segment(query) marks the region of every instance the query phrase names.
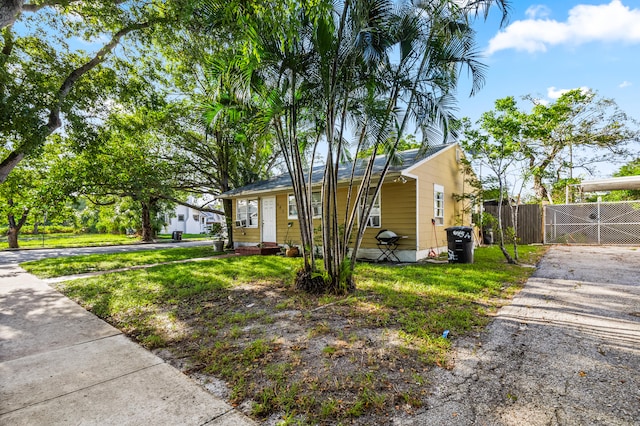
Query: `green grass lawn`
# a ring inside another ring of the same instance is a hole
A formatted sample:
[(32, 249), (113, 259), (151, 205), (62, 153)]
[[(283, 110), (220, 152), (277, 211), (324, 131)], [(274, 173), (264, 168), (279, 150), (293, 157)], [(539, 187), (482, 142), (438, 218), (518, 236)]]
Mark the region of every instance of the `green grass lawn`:
[[(76, 247), (99, 246), (129, 244), (140, 242), (140, 238), (121, 234), (83, 234), (61, 233), (59, 234), (20, 234), (19, 239), (19, 244), (20, 248), (59, 248)], [(183, 234), (183, 240), (198, 240), (207, 239), (206, 234)], [(8, 249), (8, 244), (6, 234), (0, 237), (0, 249)], [(157, 240), (171, 240), (171, 234), (158, 234)]]
[(90, 272), (111, 270), (140, 265), (144, 265), (195, 258), (210, 257), (221, 253), (215, 252), (211, 246), (202, 246), (200, 247), (187, 247), (147, 250), (123, 253), (98, 254), (53, 258), (36, 261), (25, 262), (20, 265), (29, 272), (41, 278), (49, 278)]
[[(139, 238), (124, 235), (110, 234), (82, 234), (62, 233), (60, 234), (40, 234), (36, 235), (30, 234), (20, 234), (18, 241), (20, 248), (53, 248), (76, 247), (128, 244), (139, 242)], [(0, 240), (0, 249), (4, 249), (8, 248), (7, 236), (3, 236)]]
[[(498, 247), (476, 249), (474, 264), (419, 264), (398, 266), (361, 263), (356, 268), (356, 292), (346, 297), (308, 295), (294, 289), (292, 283), (295, 272), (301, 265), (301, 259), (272, 256), (256, 256), (221, 258), (186, 264), (173, 264), (61, 283), (56, 288), (151, 349), (164, 347), (170, 359), (186, 360), (185, 372), (210, 375), (227, 382), (230, 391), (227, 399), (234, 405), (250, 400), (251, 415), (258, 420), (276, 413), (288, 424), (348, 423), (357, 418), (361, 424), (381, 424), (399, 408), (409, 413), (423, 406), (429, 391), (426, 373), (435, 365), (450, 367), (449, 352), (452, 340), (475, 332), (487, 324), (495, 310), (504, 304), (535, 269), (528, 267), (506, 264)], [(521, 246), (521, 262), (535, 264), (544, 252), (545, 247)], [(34, 269), (44, 260), (24, 265)], [(444, 330), (450, 330), (449, 339), (441, 337)]]

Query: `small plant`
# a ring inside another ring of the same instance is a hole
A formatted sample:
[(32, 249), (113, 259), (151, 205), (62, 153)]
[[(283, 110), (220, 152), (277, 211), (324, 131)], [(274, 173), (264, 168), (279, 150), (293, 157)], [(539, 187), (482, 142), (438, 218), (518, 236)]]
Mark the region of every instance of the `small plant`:
[(311, 338), (316, 336), (321, 335), (327, 334), (331, 332), (331, 330), (328, 324), (324, 321), (323, 321), (311, 329), (308, 333), (308, 337)]
[(233, 326), (232, 326), (228, 334), (229, 337), (235, 339), (239, 338), (242, 334), (242, 328), (236, 325), (235, 325)]
[(141, 343), (144, 347), (148, 349), (154, 349), (166, 346), (166, 343), (164, 339), (160, 336), (156, 334), (152, 334), (143, 338)]
[(332, 346), (327, 346), (322, 349), (323, 354), (324, 354), (330, 357), (336, 353), (338, 349)]
[(320, 418), (328, 418), (334, 416), (338, 412), (339, 408), (338, 402), (334, 398), (330, 398), (322, 402), (320, 409)]

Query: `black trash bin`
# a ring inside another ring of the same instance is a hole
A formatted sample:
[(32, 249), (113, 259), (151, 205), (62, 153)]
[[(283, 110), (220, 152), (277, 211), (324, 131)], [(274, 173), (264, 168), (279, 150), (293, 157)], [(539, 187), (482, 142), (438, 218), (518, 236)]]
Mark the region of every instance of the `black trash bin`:
[(181, 231), (173, 231), (172, 234), (172, 239), (175, 241), (180, 241), (182, 240), (182, 236), (183, 232)]
[(473, 263), (474, 250), (473, 231), (472, 227), (457, 226), (446, 228), (448, 245), (448, 257), (449, 263)]
[(483, 237), (483, 240), (484, 244), (489, 245), (493, 245), (494, 241), (494, 237), (493, 230), (492, 228), (484, 228), (482, 233)]

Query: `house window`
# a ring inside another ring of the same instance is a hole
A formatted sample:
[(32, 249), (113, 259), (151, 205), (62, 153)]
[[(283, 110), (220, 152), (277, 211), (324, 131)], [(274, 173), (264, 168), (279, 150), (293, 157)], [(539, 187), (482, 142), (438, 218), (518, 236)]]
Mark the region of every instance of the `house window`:
[(375, 188), (370, 188), (366, 200), (362, 200), (365, 206), (361, 205), (360, 212), (364, 211), (370, 205), (372, 205), (371, 211), (369, 217), (367, 221), (367, 227), (380, 228), (381, 222), (380, 193), (374, 199)]
[(289, 196), (288, 194), (288, 218), (291, 219), (297, 219), (298, 217), (297, 206), (296, 204), (294, 195), (290, 194)]
[(253, 228), (258, 228), (258, 199), (237, 199), (236, 226), (242, 227)]
[(440, 185), (434, 184), (434, 217), (436, 225), (444, 225), (444, 187)]
[(185, 218), (184, 214), (178, 214), (178, 219), (176, 219), (180, 222), (184, 222)]
[(193, 215), (194, 221), (198, 222), (200, 217), (198, 214), (195, 214)]
[[(322, 212), (322, 201), (320, 192), (313, 192), (311, 198), (311, 206), (313, 213), (313, 219), (321, 218)], [(297, 208), (295, 200), (295, 196), (292, 194), (288, 194), (288, 219), (298, 219), (298, 215)]]

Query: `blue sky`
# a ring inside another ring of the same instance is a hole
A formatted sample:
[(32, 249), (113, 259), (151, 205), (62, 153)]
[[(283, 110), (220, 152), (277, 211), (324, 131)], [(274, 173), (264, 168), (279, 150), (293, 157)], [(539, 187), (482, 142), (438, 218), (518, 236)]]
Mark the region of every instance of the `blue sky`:
[[(484, 61), (488, 66), (485, 87), (473, 98), (468, 97), (470, 85), (467, 80), (460, 85), (458, 98), (459, 116), (470, 117), (474, 122), (483, 112), (493, 108), (495, 100), (508, 96), (518, 97), (529, 94), (547, 101), (552, 101), (559, 96), (562, 90), (584, 87), (594, 90), (601, 96), (614, 99), (621, 109), (640, 122), (640, 0), (614, 0), (550, 1), (512, 0), (510, 17), (506, 26), (500, 27), (498, 9), (493, 10), (487, 22), (479, 20), (475, 25), (479, 46), (484, 52)], [(603, 167), (599, 174), (604, 175), (610, 174), (612, 167)], [(527, 105), (523, 100), (522, 107)]]

